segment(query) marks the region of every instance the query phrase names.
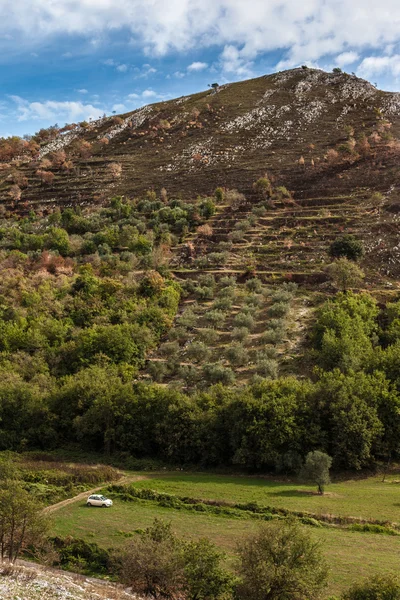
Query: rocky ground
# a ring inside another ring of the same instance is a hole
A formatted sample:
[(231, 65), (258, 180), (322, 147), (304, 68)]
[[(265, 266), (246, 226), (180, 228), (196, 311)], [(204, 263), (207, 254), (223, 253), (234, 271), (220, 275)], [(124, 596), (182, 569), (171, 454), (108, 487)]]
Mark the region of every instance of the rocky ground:
[(45, 568), (35, 565), (30, 566), (22, 565), (11, 567), (7, 565), (0, 570), (0, 600), (132, 600), (138, 600), (138, 597), (124, 590), (120, 586), (74, 574)]

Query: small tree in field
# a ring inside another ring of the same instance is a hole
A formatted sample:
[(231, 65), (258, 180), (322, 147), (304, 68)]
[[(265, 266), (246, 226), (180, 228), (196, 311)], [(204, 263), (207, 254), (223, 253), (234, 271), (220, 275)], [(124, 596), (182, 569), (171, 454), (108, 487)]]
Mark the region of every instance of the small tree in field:
[(398, 576), (394, 574), (387, 574), (383, 575), (377, 575), (368, 579), (363, 582), (354, 584), (349, 590), (342, 595), (342, 600), (400, 600), (400, 580)]
[(312, 541), (310, 535), (293, 522), (289, 521), (276, 521), (267, 526), (262, 527), (258, 532), (252, 535), (238, 547), (239, 560), (238, 571), (240, 579), (236, 592), (239, 600), (314, 600), (320, 597), (327, 580), (327, 568), (323, 559), (318, 545)]
[(361, 268), (357, 266), (354, 262), (348, 260), (347, 258), (343, 257), (331, 264), (326, 268), (326, 272), (332, 280), (335, 287), (342, 291), (346, 291), (351, 287), (358, 287), (361, 283), (364, 277), (364, 273)]
[(300, 477), (305, 481), (316, 484), (318, 488), (318, 493), (322, 495), (324, 492), (324, 486), (330, 483), (329, 471), (332, 463), (332, 458), (328, 455), (320, 451), (315, 451), (307, 454), (306, 460), (300, 472)]
[(17, 482), (11, 480), (7, 480), (2, 482), (0, 493), (0, 557), (1, 561), (8, 560), (13, 564), (18, 557), (27, 547), (38, 544), (43, 539), (47, 529), (46, 521), (37, 502), (34, 497), (21, 487)]
[(121, 577), (123, 582), (132, 587), (135, 592), (156, 598), (165, 597), (163, 598), (173, 597), (181, 591), (184, 582), (182, 560), (177, 547), (178, 542), (171, 530), (171, 526), (156, 519), (153, 524), (142, 533), (131, 540), (127, 545), (121, 559)]

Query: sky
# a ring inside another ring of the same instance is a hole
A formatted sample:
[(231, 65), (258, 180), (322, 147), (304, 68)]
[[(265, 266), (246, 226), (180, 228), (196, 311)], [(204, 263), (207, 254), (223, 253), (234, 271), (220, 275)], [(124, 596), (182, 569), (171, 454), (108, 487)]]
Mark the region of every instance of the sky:
[(377, 84), (380, 89), (400, 92), (400, 0), (65, 0), (0, 0), (0, 136), (31, 134), (43, 127), (97, 118), (103, 114), (124, 113), (147, 104), (204, 90), (209, 84), (233, 82), (302, 65), (330, 70), (339, 67)]

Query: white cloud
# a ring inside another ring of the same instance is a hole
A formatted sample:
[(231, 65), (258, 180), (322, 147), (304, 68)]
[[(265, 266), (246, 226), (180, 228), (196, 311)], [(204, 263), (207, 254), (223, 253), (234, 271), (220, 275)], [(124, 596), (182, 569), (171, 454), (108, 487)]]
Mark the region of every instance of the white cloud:
[(247, 60), (243, 52), (233, 45), (228, 45), (224, 47), (220, 60), (221, 68), (224, 74), (234, 74), (238, 77), (248, 77), (252, 75), (252, 61)]
[(177, 71), (173, 73), (173, 76), (178, 79), (184, 78), (186, 75), (185, 73), (180, 71)]
[[(323, 0), (304, 0), (297, 2), (289, 0), (172, 0), (165, 11), (165, 0), (100, 0), (82, 0), (75, 2), (68, 0), (21, 0), (11, 3), (0, 0), (0, 39), (5, 43), (18, 44), (23, 36), (25, 46), (42, 42), (44, 38), (66, 34), (81, 35), (98, 44), (106, 43), (108, 33), (126, 28), (130, 30), (133, 42), (152, 53), (161, 55), (171, 50), (184, 51), (214, 46), (216, 42), (222, 46), (234, 46), (240, 49), (241, 57), (244, 61), (251, 61), (260, 53), (278, 49), (287, 50), (287, 66), (308, 61), (315, 61), (326, 55), (345, 53), (350, 46), (355, 51), (387, 46), (399, 40), (400, 4), (399, 0)], [(14, 40), (5, 39), (12, 32)]]
[(140, 96), (136, 93), (132, 93), (128, 95), (128, 99), (132, 99), (131, 100), (140, 98)]
[(359, 60), (359, 54), (356, 52), (352, 51), (348, 51), (342, 53), (336, 57), (335, 62), (339, 67), (343, 67), (347, 65), (350, 65), (354, 63)]
[(88, 90), (84, 88), (79, 89), (75, 90), (79, 93), (83, 94), (87, 94), (88, 92)]
[(122, 103), (117, 103), (112, 106), (112, 111), (116, 111), (118, 113), (123, 113), (128, 111), (129, 109)]
[(198, 62), (194, 62), (187, 67), (188, 72), (189, 71), (193, 71), (197, 72), (206, 69), (208, 66), (208, 64), (204, 62), (202, 62), (196, 61)]
[(142, 97), (145, 98), (154, 98), (158, 96), (158, 94), (153, 90), (149, 89), (142, 91)]
[(31, 102), (18, 96), (11, 96), (11, 98), (16, 104), (18, 121), (34, 120), (59, 121), (70, 121), (93, 119), (99, 118), (104, 111), (95, 107), (91, 104), (84, 104), (79, 101), (54, 101), (48, 100), (44, 102)]
[(394, 77), (400, 77), (400, 54), (395, 54), (390, 56), (371, 56), (364, 58), (357, 69), (357, 74), (363, 77), (370, 77), (376, 75), (381, 75), (388, 74)]
[(116, 69), (117, 71), (122, 72), (126, 72), (128, 69), (128, 65), (124, 64), (121, 64), (116, 67)]

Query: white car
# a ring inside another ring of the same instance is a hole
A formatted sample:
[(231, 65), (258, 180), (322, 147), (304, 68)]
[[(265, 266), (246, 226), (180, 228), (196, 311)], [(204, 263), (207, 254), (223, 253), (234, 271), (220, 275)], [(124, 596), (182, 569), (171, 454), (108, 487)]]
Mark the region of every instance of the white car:
[(92, 495), (88, 497), (87, 501), (87, 505), (88, 507), (95, 506), (107, 507), (111, 507), (113, 504), (112, 500), (109, 499), (102, 495)]

